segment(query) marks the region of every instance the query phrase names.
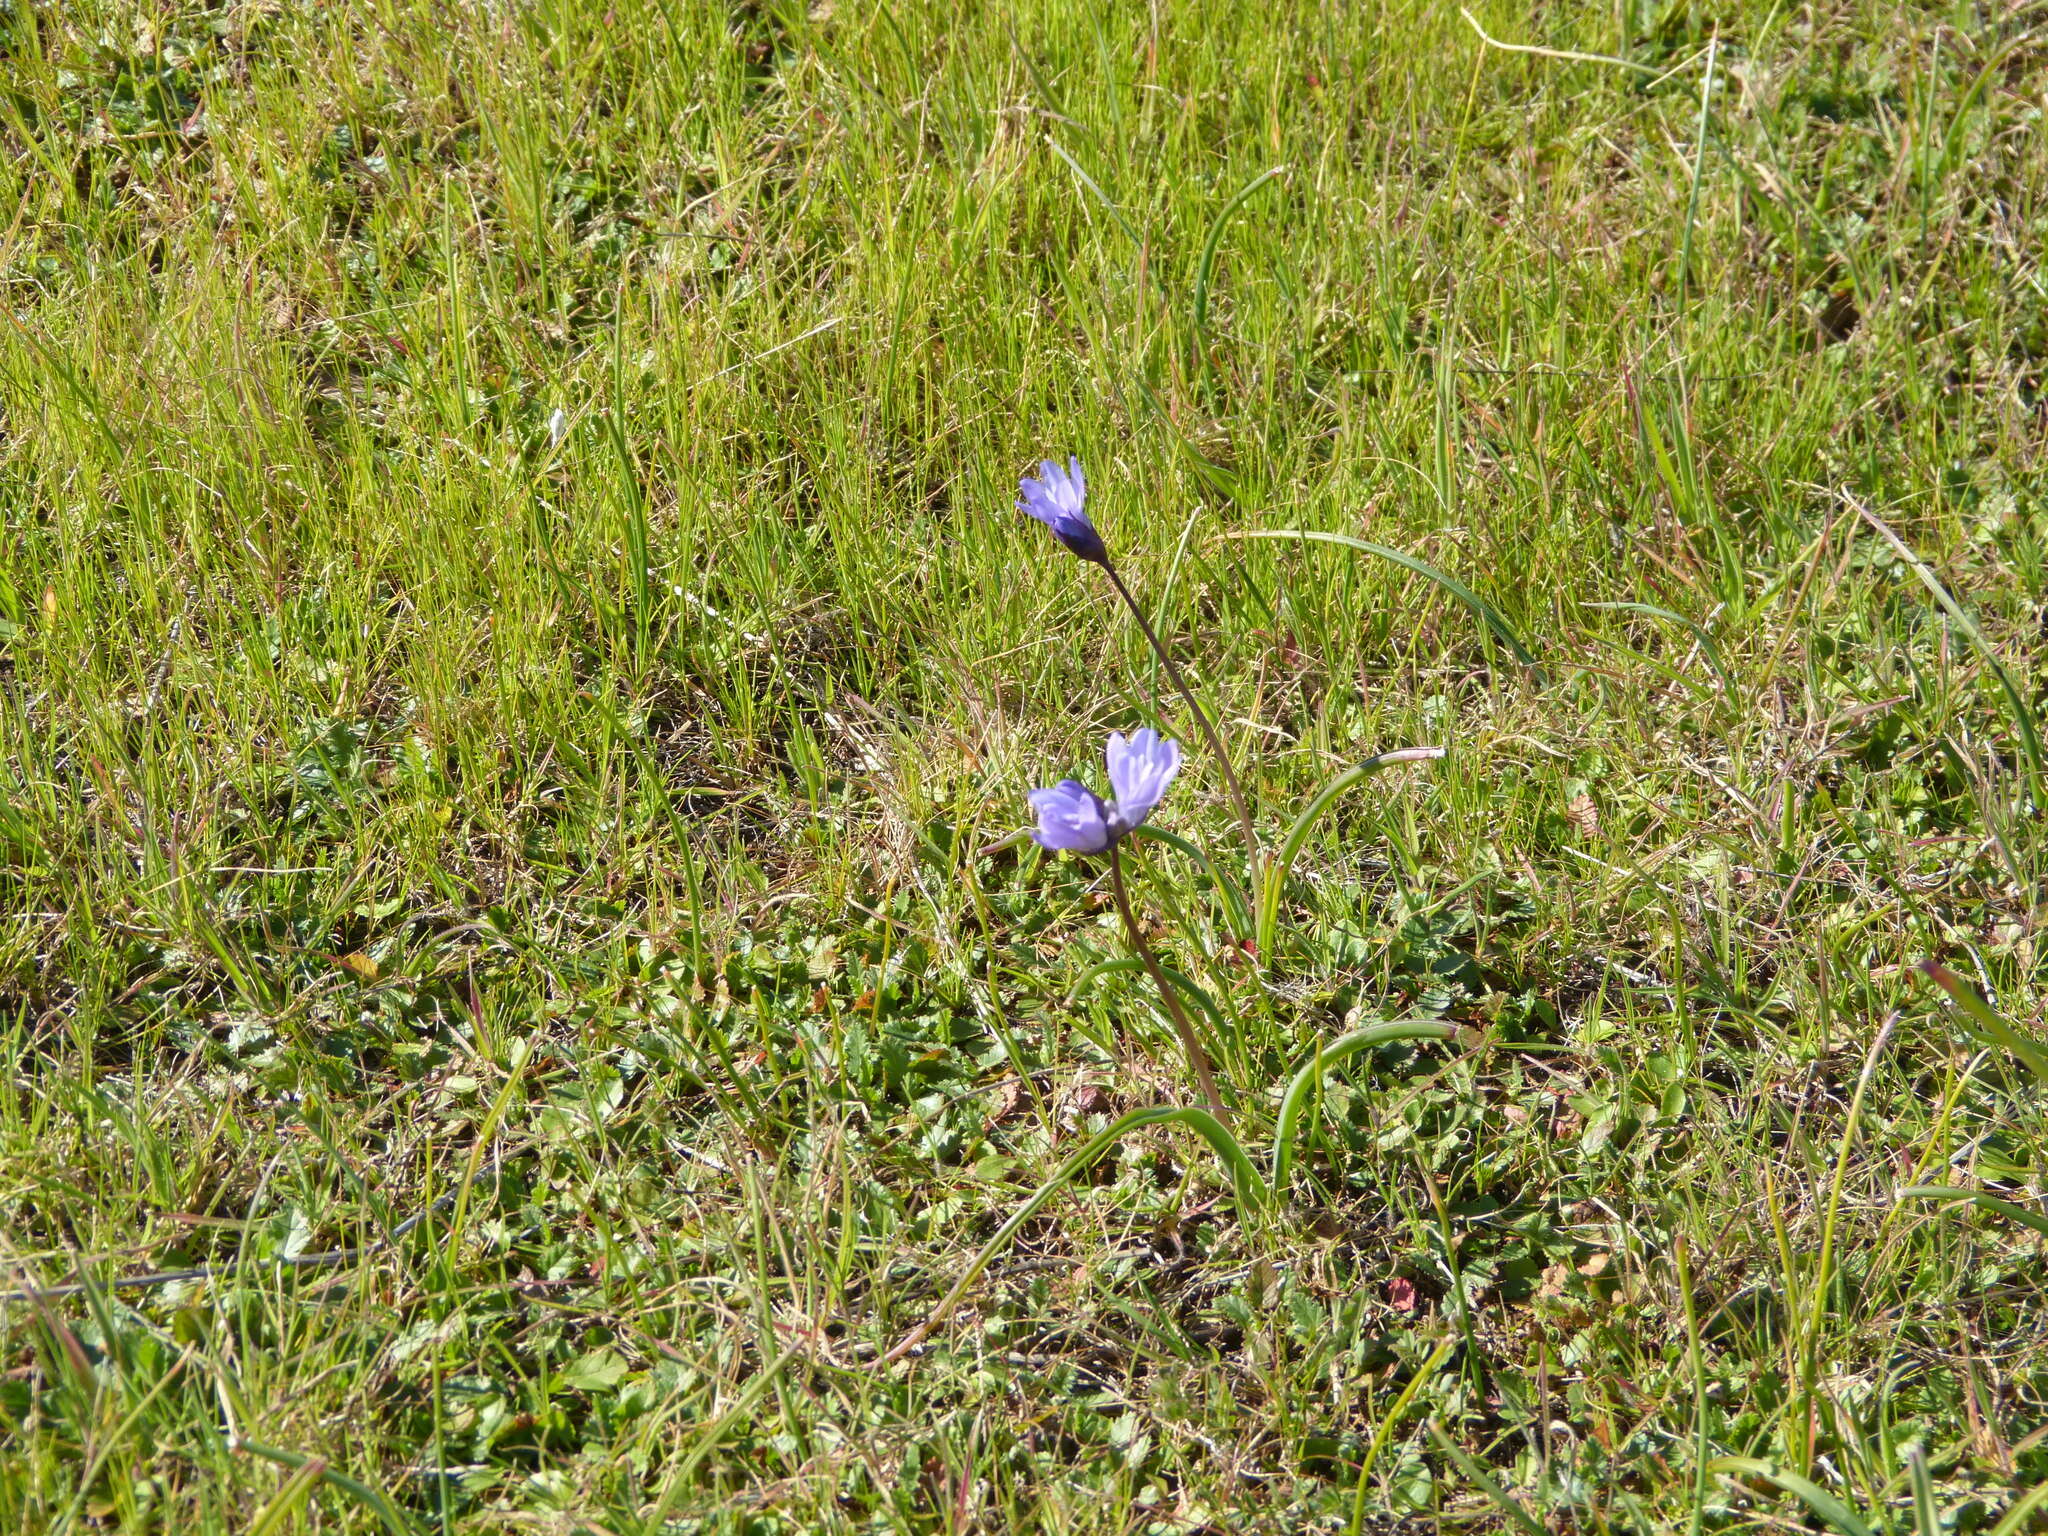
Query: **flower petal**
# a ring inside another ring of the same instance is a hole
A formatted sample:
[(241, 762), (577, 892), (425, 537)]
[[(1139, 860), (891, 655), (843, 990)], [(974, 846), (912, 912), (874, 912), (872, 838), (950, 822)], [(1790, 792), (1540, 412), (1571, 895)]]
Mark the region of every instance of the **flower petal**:
[(1033, 838), (1046, 849), (1095, 854), (1106, 849), (1111, 841), (1108, 809), (1097, 795), (1079, 782), (1068, 778), (1049, 788), (1033, 790), (1027, 798), (1039, 820)]
[(1070, 456), (1067, 469), (1048, 459), (1040, 462), (1038, 474), (1021, 479), (1019, 509), (1045, 524), (1069, 551), (1080, 558), (1107, 565), (1109, 553), (1085, 512), (1085, 483), (1078, 458)]
[(1120, 832), (1129, 830), (1143, 823), (1170, 785), (1182, 761), (1178, 742), (1161, 738), (1157, 732), (1146, 727), (1134, 733), (1127, 741), (1119, 732), (1111, 735), (1106, 752), (1107, 768), (1116, 799), (1115, 810)]

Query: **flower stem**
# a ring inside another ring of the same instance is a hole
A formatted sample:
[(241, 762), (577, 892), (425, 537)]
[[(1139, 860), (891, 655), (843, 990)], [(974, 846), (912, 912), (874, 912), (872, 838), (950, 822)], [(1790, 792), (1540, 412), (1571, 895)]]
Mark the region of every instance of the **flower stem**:
[(1192, 714), (1222, 773), (1239, 818), (1256, 886), (1263, 863), (1260, 846), (1246, 798), (1221, 739), (1208, 715), (1197, 701), (1182, 672), (1162, 643), (1143, 610), (1116, 569), (1105, 561), (1103, 568)]
[(1113, 841), (1108, 849), (1113, 896), (1130, 942), (1158, 990), (1184, 1050), (1195, 1072), (1211, 1113), (1227, 1128), (1231, 1121), (1217, 1088), (1209, 1060), (1156, 956), (1144, 938), (1129, 901), (1122, 870), (1118, 845)]

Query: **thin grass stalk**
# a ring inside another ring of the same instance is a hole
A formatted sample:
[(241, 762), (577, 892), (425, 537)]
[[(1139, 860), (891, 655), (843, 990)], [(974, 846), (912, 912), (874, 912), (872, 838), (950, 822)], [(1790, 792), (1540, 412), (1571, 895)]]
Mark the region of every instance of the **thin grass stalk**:
[(1682, 1233), (1675, 1238), (1674, 1255), (1686, 1321), (1689, 1363), (1694, 1399), (1694, 1484), (1691, 1508), (1688, 1513), (1688, 1536), (1700, 1536), (1707, 1492), (1708, 1400), (1701, 1326), (1686, 1239)]
[(1109, 850), (1112, 893), (1130, 942), (1154, 983), (1197, 1078), (1210, 1111), (1223, 1126), (1229, 1128), (1230, 1118), (1218, 1091), (1209, 1059), (1183, 1009), (1176, 992), (1159, 961), (1144, 938), (1128, 898), (1118, 845), (1112, 841)]
[(1383, 1417), (1362, 1459), (1354, 1488), (1353, 1506), (1346, 1536), (1361, 1536), (1365, 1525), (1365, 1501), (1369, 1478), (1393, 1430), (1403, 1417), (1422, 1388), (1433, 1379), (1435, 1371), (1445, 1358), (1460, 1342), (1459, 1336), (1452, 1334), (1441, 1338), (1430, 1355), (1414, 1372), (1392, 1406)]
[(1799, 1381), (1799, 1449), (1802, 1474), (1812, 1470), (1816, 1432), (1816, 1391), (1821, 1330), (1826, 1319), (1826, 1300), (1832, 1282), (1837, 1227), (1849, 1164), (1871, 1078), (1897, 1019), (1887, 1019), (1871, 1044), (1850, 1103), (1838, 1151), (1823, 1223), (1822, 1238), (1811, 1291), (1811, 1304), (1804, 1331)]
[(311, 1475), (319, 1481), (347, 1494), (379, 1519), (391, 1536), (416, 1536), (419, 1527), (406, 1512), (400, 1509), (383, 1489), (335, 1470), (325, 1459), (232, 1436), (229, 1440), (229, 1450), (245, 1453), (301, 1473), (313, 1468)]
[(1715, 1459), (1708, 1470), (1715, 1475), (1768, 1483), (1800, 1499), (1813, 1514), (1843, 1536), (1876, 1536), (1867, 1523), (1837, 1497), (1801, 1475), (1782, 1470), (1769, 1462), (1753, 1457), (1728, 1456)]
[(1217, 730), (1154, 629), (1137, 600), (1114, 566), (1104, 561), (1103, 569), (1162, 665), (1168, 677), (1185, 702), (1218, 765), (1239, 818), (1255, 888), (1259, 882), (1263, 859), (1249, 804)]

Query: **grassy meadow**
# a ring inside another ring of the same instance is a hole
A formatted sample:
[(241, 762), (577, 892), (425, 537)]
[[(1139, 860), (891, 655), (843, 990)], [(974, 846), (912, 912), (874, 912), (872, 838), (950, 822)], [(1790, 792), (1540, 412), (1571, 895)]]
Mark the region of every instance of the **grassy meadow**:
[[(486, 0), (4, 0), (0, 33), (0, 1530), (25, 1533), (1620, 1532), (1997, 1533), (2048, 1529), (2048, 1061), (2042, 1057), (2048, 613), (2048, 9), (2024, 2), (1633, 0), (1584, 7), (1382, 0)], [(1419, 1018), (1458, 1032), (1360, 1053), (1322, 1075), (1284, 1186), (1258, 1206), (1185, 1125), (1138, 1128), (1036, 1210), (923, 1341), (891, 1358), (1042, 1180), (1120, 1115), (1198, 1092), (1157, 997), (1133, 970), (1102, 865), (1016, 842), (1031, 787), (1101, 773), (1105, 734), (1153, 724), (1188, 744), (1187, 768), (1126, 861), (1140, 924), (1184, 985), (1243, 1146), (1266, 1167), (1290, 1073), (1347, 1029)], [(1269, 847), (1332, 776), (1383, 750), (1445, 748), (1354, 784), (1305, 821), (1262, 943), (1225, 896), (1249, 865), (1221, 772), (1112, 589), (1015, 508), (1019, 474), (1077, 453), (1097, 526), (1218, 723)]]

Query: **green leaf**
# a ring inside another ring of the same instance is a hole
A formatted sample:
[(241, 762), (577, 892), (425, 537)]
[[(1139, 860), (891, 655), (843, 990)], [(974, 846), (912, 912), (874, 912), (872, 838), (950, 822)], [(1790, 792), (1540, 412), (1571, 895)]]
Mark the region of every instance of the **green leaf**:
[(1723, 1457), (1710, 1462), (1707, 1469), (1712, 1474), (1756, 1479), (1770, 1483), (1801, 1499), (1815, 1515), (1847, 1536), (1875, 1536), (1869, 1526), (1839, 1500), (1807, 1479), (1794, 1473), (1780, 1471), (1763, 1461), (1744, 1457)]
[(1216, 252), (1225, 226), (1230, 218), (1263, 186), (1286, 172), (1289, 168), (1283, 164), (1263, 172), (1244, 187), (1217, 215), (1210, 227), (1199, 259), (1194, 288), (1192, 309), (1193, 329), (1200, 362), (1205, 369), (1208, 363), (1207, 322), (1210, 285)]
[(1914, 1502), (1915, 1520), (1919, 1536), (1942, 1536), (1942, 1527), (1933, 1487), (1924, 1455), (1917, 1443), (1908, 1449), (1908, 1467)]
[(1443, 1453), (1456, 1465), (1463, 1476), (1483, 1493), (1524, 1536), (1547, 1536), (1544, 1526), (1532, 1516), (1522, 1504), (1505, 1490), (1476, 1459), (1453, 1441), (1436, 1419), (1430, 1418), (1426, 1424), (1429, 1434)]
[(2044, 1083), (2048, 1085), (2048, 1049), (2022, 1033), (1994, 1010), (1953, 972), (1931, 960), (1924, 960), (1918, 968), (1936, 982), (1978, 1027), (1974, 1032), (1987, 1041), (2002, 1047), (2015, 1056)]
[(376, 1515), (392, 1536), (413, 1536), (418, 1528), (381, 1489), (335, 1470), (324, 1459), (269, 1446), (236, 1437), (229, 1443), (231, 1448), (298, 1471), (307, 1471), (323, 1483), (345, 1493)]
[(1147, 244), (1117, 206), (1072, 155), (1055, 139), (1048, 135), (1046, 143), (1119, 226), (1135, 247), (1144, 250)]
[(1384, 558), (1429, 579), (1460, 602), (1509, 648), (1519, 662), (1530, 669), (1539, 685), (1546, 677), (1537, 659), (1498, 610), (1457, 579), (1418, 558), (1391, 547), (1347, 535), (1311, 530), (1249, 530), (1227, 536), (1234, 538), (1280, 538), (1331, 543), (1355, 549)]
[(1709, 664), (1721, 682), (1725, 692), (1732, 697), (1734, 690), (1733, 683), (1715, 642), (1703, 626), (1686, 616), (1673, 610), (1648, 603), (1628, 601), (1587, 603), (1583, 606), (1591, 609), (1634, 612), (1680, 625), (1693, 634)]
[(1931, 567), (1870, 509), (1850, 497), (1850, 503), (1869, 526), (1882, 537), (1912, 571), (1965, 636), (1993, 674), (2006, 697), (2030, 767), (2034, 792), (2038, 800), (2048, 779), (2048, 772), (2033, 712), (2025, 696), (1971, 616), (1948, 591)]
[[(1228, 1037), (1230, 1031), (1223, 1014), (1209, 992), (1177, 968), (1161, 965), (1160, 970), (1175, 990), (1203, 1012), (1220, 1035)], [(1142, 973), (1145, 962), (1133, 956), (1101, 962), (1087, 970), (1076, 982), (1067, 999), (1069, 1006), (1104, 976)]]
[(1301, 849), (1314, 828), (1346, 791), (1381, 768), (1401, 763), (1438, 760), (1445, 755), (1441, 747), (1417, 747), (1380, 753), (1332, 777), (1315, 795), (1296, 818), (1267, 872), (1260, 894), (1260, 908), (1255, 938), (1261, 959), (1268, 957), (1277, 933), (1278, 910), (1287, 877)]
[(1135, 828), (1131, 835), (1134, 840), (1163, 843), (1188, 857), (1212, 879), (1229, 910), (1234, 932), (1241, 936), (1252, 932), (1252, 919), (1243, 893), (1227, 874), (1210, 859), (1204, 850), (1188, 839), (1166, 829), (1147, 823)]
[(1908, 1187), (1899, 1191), (1899, 1199), (1921, 1199), (1943, 1204), (1970, 1203), (1985, 1211), (2019, 1223), (2048, 1237), (2048, 1217), (1981, 1191), (1957, 1186), (1923, 1186)]
[(1294, 1143), (1300, 1119), (1326, 1071), (1363, 1052), (1397, 1040), (1453, 1040), (1459, 1032), (1455, 1026), (1425, 1021), (1401, 1021), (1371, 1026), (1346, 1035), (1318, 1049), (1295, 1074), (1283, 1098), (1272, 1154), (1270, 1183), (1275, 1198), (1284, 1198), (1291, 1175)]
[(2017, 1536), (2020, 1531), (2027, 1528), (2028, 1521), (2033, 1512), (2048, 1501), (2048, 1483), (2043, 1483), (2032, 1490), (2013, 1505), (1993, 1529), (1989, 1536)]
[(617, 1386), (629, 1372), (624, 1359), (611, 1349), (598, 1349), (582, 1355), (563, 1371), (559, 1379), (562, 1385), (577, 1391), (590, 1392), (608, 1390)]

